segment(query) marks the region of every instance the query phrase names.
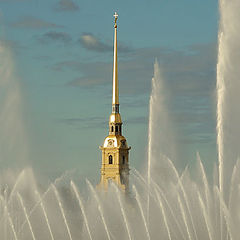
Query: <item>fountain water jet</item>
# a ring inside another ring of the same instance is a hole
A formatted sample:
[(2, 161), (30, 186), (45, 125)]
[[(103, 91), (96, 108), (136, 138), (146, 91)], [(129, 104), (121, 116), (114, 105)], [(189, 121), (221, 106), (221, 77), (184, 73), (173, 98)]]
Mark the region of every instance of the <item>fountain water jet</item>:
[(150, 237), (150, 236), (146, 220), (143, 212), (143, 208), (140, 200), (140, 197), (136, 188), (134, 184), (133, 186), (133, 189), (136, 195), (136, 199), (140, 210), (143, 221), (145, 227), (148, 240), (152, 239)]
[[(163, 204), (161, 199), (163, 198), (166, 203), (169, 210), (175, 222), (182, 237), (184, 240), (184, 233), (182, 231), (181, 227), (178, 222), (175, 218), (175, 216), (174, 212), (167, 199), (165, 195), (158, 185), (154, 182), (152, 181), (154, 185), (154, 189), (155, 191), (157, 196), (158, 202), (160, 206), (161, 212), (162, 210)], [(164, 222), (166, 221), (165, 225), (167, 222), (165, 218)], [(161, 213), (164, 214), (165, 214), (165, 210), (164, 212)], [(159, 194), (160, 192), (160, 196)]]
[(225, 200), (228, 200), (226, 196), (229, 196), (228, 189), (233, 169), (237, 159), (240, 155), (239, 145), (240, 131), (239, 125), (240, 119), (239, 103), (240, 81), (239, 83), (240, 70), (239, 66), (240, 62), (240, 58), (238, 49), (240, 48), (240, 32), (237, 30), (239, 26), (240, 18), (239, 12), (240, 4), (239, 0), (219, 0), (220, 15), (219, 40), (217, 72), (217, 136), (218, 150), (219, 172), (219, 183), (220, 191), (224, 196)]
[(204, 203), (200, 194), (199, 193), (198, 191), (198, 196), (201, 207), (203, 211), (203, 214), (205, 221), (208, 232), (209, 238), (209, 240), (213, 240), (212, 234), (211, 227), (209, 219)]
[[(20, 85), (14, 71), (14, 65), (11, 50), (10, 48), (4, 41), (0, 40), (0, 94), (1, 92), (0, 99), (0, 152), (1, 154), (0, 159), (2, 167), (15, 166), (16, 162), (20, 165), (21, 166), (23, 162), (25, 166), (27, 161), (28, 151), (26, 135), (25, 134), (24, 124), (21, 108), (22, 110), (22, 95), (20, 89)], [(16, 155), (18, 160), (16, 161)], [(4, 165), (7, 163), (7, 166)]]
[[(173, 240), (185, 239), (238, 240), (239, 236), (240, 214), (240, 195), (239, 191), (240, 179), (240, 163), (235, 161), (239, 158), (239, 147), (240, 131), (238, 127), (240, 120), (240, 113), (238, 105), (240, 87), (239, 78), (240, 74), (239, 65), (240, 34), (237, 29), (240, 18), (238, 11), (240, 4), (240, 0), (220, 0), (221, 21), (219, 35), (219, 50), (217, 72), (217, 128), (218, 158), (219, 162), (218, 171), (218, 181), (208, 182), (205, 170), (198, 153), (197, 158), (200, 177), (200, 182), (190, 177), (187, 168), (183, 175), (178, 171), (171, 160), (176, 160), (171, 156), (171, 139), (164, 142), (169, 130), (168, 126), (163, 123), (168, 121), (161, 92), (163, 92), (163, 82), (157, 62), (155, 62), (149, 113), (149, 146), (147, 175), (135, 171), (136, 175), (132, 180), (136, 199), (121, 198), (120, 192), (116, 189), (105, 194), (97, 192), (88, 180), (87, 181), (90, 191), (86, 196), (87, 200), (80, 198), (77, 187), (72, 180), (66, 181), (58, 180), (59, 186), (47, 186), (45, 193), (35, 182), (35, 178), (25, 170), (17, 176), (13, 174), (14, 178), (0, 176), (0, 212), (4, 213), (0, 222), (0, 239), (8, 240), (10, 236), (15, 240), (36, 239), (49, 239), (49, 234), (52, 239), (59, 239), (63, 236), (67, 236), (71, 239), (88, 238), (92, 240), (102, 232), (107, 239), (122, 239), (121, 227), (123, 223), (129, 239), (142, 239), (159, 238)], [(20, 141), (24, 143), (23, 147), (15, 137), (23, 132), (21, 117), (18, 116), (20, 106), (16, 103), (21, 96), (16, 81), (12, 76), (12, 70), (6, 62), (2, 62), (10, 59), (5, 48), (0, 43), (0, 86), (8, 86), (0, 115), (0, 129), (1, 137), (0, 141), (1, 159), (12, 159), (25, 158), (26, 149), (24, 136)], [(165, 132), (152, 131), (160, 125)], [(95, 208), (99, 211), (91, 212), (91, 207)], [(7, 141), (1, 141), (7, 135)], [(139, 227), (142, 222), (144, 222), (144, 227)], [(13, 149), (16, 144), (18, 146), (17, 150)], [(146, 206), (146, 214), (142, 209)], [(1, 57), (7, 54), (9, 58)], [(35, 191), (39, 192), (37, 199)], [(72, 197), (72, 188), (75, 194)], [(16, 132), (12, 131), (11, 125)], [(114, 219), (114, 224), (110, 221)], [(4, 98), (1, 94), (0, 99)], [(41, 233), (36, 232), (40, 229)]]
[(46, 222), (49, 232), (51, 239), (54, 240), (53, 234), (51, 228), (50, 223), (48, 218), (47, 213), (45, 209), (45, 207), (43, 203), (43, 200), (42, 200), (40, 195), (38, 191), (36, 190), (35, 192), (40, 202), (40, 205), (42, 209)]
[(97, 203), (99, 212), (100, 213), (103, 224), (108, 238), (108, 240), (111, 240), (109, 231), (104, 217), (103, 210), (101, 206), (100, 201), (96, 193), (96, 192), (93, 187), (91, 183), (87, 180), (86, 180), (89, 187), (90, 188), (93, 195)]
[(120, 192), (118, 188), (114, 183), (113, 185), (114, 187), (116, 192), (119, 204), (123, 218), (126, 228), (128, 234), (129, 240), (132, 240), (131, 231), (130, 233), (129, 223), (127, 219), (123, 204), (121, 199)]
[(23, 200), (20, 194), (18, 192), (17, 194), (18, 198), (20, 202), (25, 216), (30, 230), (32, 237), (33, 240), (36, 240), (32, 227), (31, 223), (28, 216), (26, 208), (23, 202)]
[[(147, 169), (147, 173), (148, 191), (150, 191), (151, 185), (150, 186), (152, 176), (155, 174), (160, 174), (153, 172), (157, 165), (161, 166), (162, 161), (161, 156), (159, 160), (159, 155), (164, 155), (169, 157), (174, 158), (174, 140), (173, 135), (171, 130), (172, 128), (171, 120), (168, 113), (167, 108), (167, 97), (165, 92), (166, 90), (165, 88), (161, 70), (158, 62), (155, 58), (154, 67), (154, 72), (152, 80), (152, 88), (149, 103), (149, 114), (148, 137), (148, 150)], [(147, 207), (148, 205), (147, 215), (147, 219), (149, 225), (151, 220), (149, 219), (150, 213), (150, 198), (148, 195), (148, 200)], [(160, 130), (158, 126), (161, 126)], [(161, 131), (156, 131), (158, 129)]]
[(57, 202), (59, 206), (64, 222), (68, 233), (69, 239), (72, 240), (72, 235), (70, 231), (70, 228), (69, 228), (65, 213), (64, 209), (62, 205), (62, 204), (58, 191), (55, 186), (54, 184), (51, 184), (52, 187), (54, 192), (57, 199)]
[(178, 198), (178, 202), (181, 210), (182, 217), (184, 221), (186, 228), (189, 240), (192, 240), (193, 238), (192, 239), (191, 234), (188, 226), (187, 217), (185, 212), (184, 209), (180, 196), (178, 194), (177, 200)]
[(169, 227), (165, 212), (162, 201), (161, 202), (161, 198), (158, 192), (156, 192), (157, 198), (159, 203), (159, 207), (162, 213), (163, 218), (165, 226), (166, 226), (166, 228), (169, 240), (172, 240), (172, 237), (171, 236)]
[(5, 205), (5, 212), (6, 210), (8, 220), (12, 230), (14, 237), (15, 240), (18, 240), (16, 232), (14, 227), (13, 222), (8, 210), (7, 205)]
[(84, 208), (84, 206), (80, 197), (76, 186), (72, 180), (71, 183), (71, 187), (72, 187), (77, 199), (78, 199), (79, 205), (80, 208), (83, 215), (84, 220), (88, 233), (90, 240), (92, 240), (91, 232), (90, 231), (88, 222), (86, 214)]

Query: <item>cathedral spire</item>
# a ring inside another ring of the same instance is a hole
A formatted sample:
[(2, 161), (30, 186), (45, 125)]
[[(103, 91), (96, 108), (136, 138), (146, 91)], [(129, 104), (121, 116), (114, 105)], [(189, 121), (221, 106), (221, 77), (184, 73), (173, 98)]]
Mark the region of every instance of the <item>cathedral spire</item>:
[(115, 18), (114, 33), (114, 48), (113, 71), (113, 87), (112, 108), (112, 112), (109, 119), (109, 135), (105, 139), (103, 145), (99, 147), (102, 151), (102, 156), (101, 179), (100, 184), (97, 186), (102, 187), (107, 190), (108, 186), (111, 181), (115, 182), (122, 190), (128, 192), (129, 178), (129, 150), (132, 148), (128, 146), (126, 139), (122, 134), (122, 124), (121, 117), (119, 111), (119, 95), (118, 80), (117, 57), (117, 23), (118, 15), (115, 11), (114, 18)]
[(118, 15), (116, 11), (114, 15), (115, 20), (114, 29), (114, 51), (113, 68), (113, 88), (112, 105), (112, 112), (115, 113), (119, 113), (119, 96), (118, 79), (118, 74), (117, 57), (117, 23)]

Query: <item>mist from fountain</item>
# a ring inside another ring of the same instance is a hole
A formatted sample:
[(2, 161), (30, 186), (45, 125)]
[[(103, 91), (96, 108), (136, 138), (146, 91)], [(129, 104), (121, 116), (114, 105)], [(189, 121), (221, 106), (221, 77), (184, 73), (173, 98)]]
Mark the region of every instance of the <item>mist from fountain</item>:
[[(80, 188), (77, 183), (73, 181), (74, 176), (62, 176), (53, 183), (42, 185), (36, 179), (32, 169), (28, 168), (19, 173), (9, 170), (3, 171), (0, 175), (0, 239), (7, 240), (16, 240), (91, 239), (141, 239), (198, 240), (202, 239), (217, 240), (239, 240), (240, 210), (240, 168), (238, 139), (240, 139), (240, 131), (238, 127), (240, 115), (238, 104), (240, 85), (239, 78), (240, 50), (240, 35), (237, 27), (240, 20), (238, 12), (240, 5), (240, 0), (220, 0), (220, 11), (219, 52), (217, 70), (217, 132), (218, 156), (219, 164), (217, 173), (213, 173), (213, 181), (209, 182), (199, 154), (196, 154), (196, 168), (193, 180), (187, 168), (181, 174), (170, 159), (174, 158), (172, 141), (173, 135), (169, 130), (170, 122), (163, 93), (165, 88), (163, 79), (158, 62), (154, 63), (154, 76), (152, 82), (152, 91), (150, 99), (148, 162), (148, 168), (145, 175), (134, 169), (131, 172), (132, 190), (129, 195), (124, 195), (113, 183), (107, 192), (99, 192), (87, 179), (87, 184)], [(0, 82), (1, 88), (0, 137), (1, 160), (27, 159), (27, 148), (20, 108), (21, 98), (19, 87), (13, 71), (11, 55), (7, 47), (0, 43)]]

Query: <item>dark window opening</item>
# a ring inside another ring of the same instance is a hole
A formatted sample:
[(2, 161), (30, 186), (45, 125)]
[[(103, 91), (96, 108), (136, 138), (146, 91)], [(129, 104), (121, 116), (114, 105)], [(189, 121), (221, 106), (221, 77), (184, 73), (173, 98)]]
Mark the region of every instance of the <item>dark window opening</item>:
[(111, 156), (110, 154), (109, 159), (109, 164), (113, 164), (112, 154)]
[(122, 161), (123, 166), (125, 163), (125, 156), (123, 156)]
[(115, 129), (116, 131), (117, 133), (118, 131), (118, 127), (117, 125)]
[(119, 131), (121, 132), (121, 124), (119, 127)]
[(111, 132), (114, 132), (114, 127), (112, 126), (111, 128)]

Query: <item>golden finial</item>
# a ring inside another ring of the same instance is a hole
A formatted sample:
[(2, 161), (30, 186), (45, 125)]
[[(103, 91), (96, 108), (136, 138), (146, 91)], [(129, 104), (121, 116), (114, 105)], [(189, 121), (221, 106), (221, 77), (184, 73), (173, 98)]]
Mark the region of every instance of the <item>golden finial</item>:
[(113, 27), (117, 28), (117, 23), (118, 15), (116, 11), (114, 15), (113, 15), (115, 19), (115, 26)]

